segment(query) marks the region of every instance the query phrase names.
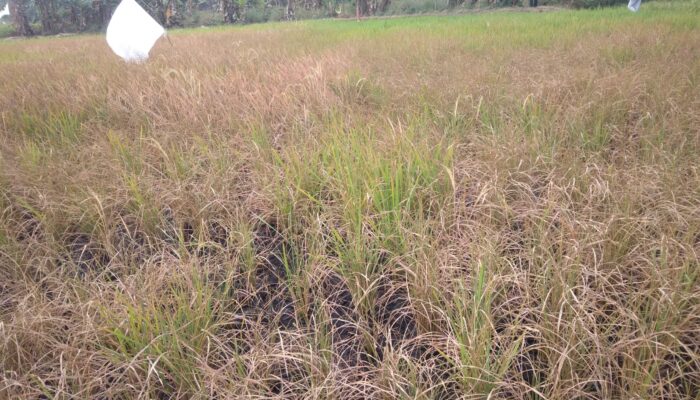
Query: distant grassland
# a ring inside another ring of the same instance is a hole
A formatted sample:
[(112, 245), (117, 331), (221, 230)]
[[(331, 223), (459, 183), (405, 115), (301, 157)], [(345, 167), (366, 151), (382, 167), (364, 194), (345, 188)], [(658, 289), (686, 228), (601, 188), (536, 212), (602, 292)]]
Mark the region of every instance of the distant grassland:
[(583, 11), (519, 12), (343, 21), (327, 20), (176, 31), (158, 43), (145, 65), (125, 64), (112, 54), (101, 35), (0, 41), (0, 398), (113, 399), (151, 398), (478, 399), (700, 399), (700, 2), (694, 1), (645, 2), (637, 15), (620, 8)]

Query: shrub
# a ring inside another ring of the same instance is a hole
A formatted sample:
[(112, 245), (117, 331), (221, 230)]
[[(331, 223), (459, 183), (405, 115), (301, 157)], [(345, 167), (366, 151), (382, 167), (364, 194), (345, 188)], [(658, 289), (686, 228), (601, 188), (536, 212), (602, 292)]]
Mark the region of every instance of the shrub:
[(12, 26), (8, 23), (9, 24), (0, 23), (0, 38), (8, 37), (13, 35), (14, 34), (14, 30)]
[(246, 9), (245, 16), (245, 23), (258, 23), (267, 22), (269, 19), (269, 13), (266, 13), (265, 8), (254, 7), (256, 8), (250, 8)]
[(206, 10), (198, 10), (193, 13), (183, 18), (183, 26), (210, 26), (217, 25), (222, 23), (222, 18), (219, 13), (214, 12)]
[(413, 14), (433, 12), (443, 10), (447, 8), (447, 0), (404, 0), (402, 1), (392, 2), (389, 6), (385, 14), (391, 15), (394, 14)]
[(612, 6), (620, 4), (624, 4), (628, 1), (624, 0), (572, 0), (571, 5), (575, 8), (596, 8), (603, 7)]

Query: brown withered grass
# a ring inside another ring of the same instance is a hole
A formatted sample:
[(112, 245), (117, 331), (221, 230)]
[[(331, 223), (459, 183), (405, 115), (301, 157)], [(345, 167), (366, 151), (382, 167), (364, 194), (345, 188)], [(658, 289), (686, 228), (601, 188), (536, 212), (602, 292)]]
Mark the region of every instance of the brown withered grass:
[(160, 40), (147, 64), (124, 64), (111, 53), (101, 36), (86, 36), (1, 42), (0, 52), (0, 398), (103, 399), (161, 398), (460, 399), (700, 399), (700, 9), (697, 1), (646, 2), (638, 15), (619, 9), (489, 14), (362, 21), (322, 21), (174, 32), (170, 41)]

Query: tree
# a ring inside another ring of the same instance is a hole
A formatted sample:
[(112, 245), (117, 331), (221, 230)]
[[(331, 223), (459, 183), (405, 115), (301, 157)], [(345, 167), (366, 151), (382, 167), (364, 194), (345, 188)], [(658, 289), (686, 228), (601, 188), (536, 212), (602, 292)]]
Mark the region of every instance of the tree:
[(107, 8), (107, 6), (103, 0), (92, 0), (92, 9), (94, 17), (95, 18), (91, 18), (96, 24), (100, 28), (104, 26), (111, 16), (111, 12)]
[(14, 28), (17, 34), (21, 36), (32, 36), (34, 33), (30, 25), (29, 20), (27, 15), (30, 5), (28, 0), (9, 0), (9, 11)]
[(176, 0), (169, 0), (165, 7), (164, 23), (165, 27), (171, 27), (175, 26), (180, 25), (179, 14), (177, 8), (177, 4)]
[(355, 0), (356, 2), (356, 15), (358, 20), (363, 16), (369, 15), (369, 10), (370, 12), (369, 6), (367, 0)]
[(38, 9), (41, 22), (42, 26), (42, 34), (52, 34), (58, 31), (57, 27), (58, 19), (56, 16), (55, 5), (53, 0), (35, 0), (36, 5)]
[(294, 0), (287, 0), (287, 6), (286, 15), (286, 19), (290, 21), (295, 19), (294, 14)]
[(221, 0), (220, 4), (221, 12), (223, 13), (223, 17), (224, 23), (233, 23), (238, 21), (240, 16), (240, 7), (237, 0)]

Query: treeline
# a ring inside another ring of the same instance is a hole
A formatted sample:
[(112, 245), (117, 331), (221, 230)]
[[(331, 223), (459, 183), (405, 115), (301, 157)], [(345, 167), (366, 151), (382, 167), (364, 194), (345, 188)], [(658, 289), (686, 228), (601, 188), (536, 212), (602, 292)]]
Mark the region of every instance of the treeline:
[[(252, 23), (279, 20), (287, 20), (330, 17), (360, 17), (378, 15), (407, 14), (440, 11), (459, 8), (474, 8), (487, 7), (557, 5), (577, 7), (596, 7), (623, 3), (627, 0), (137, 0), (152, 16), (167, 28), (218, 24), (223, 23)], [(100, 31), (105, 29), (113, 12), (120, 0), (0, 0), (0, 10), (9, 5), (10, 16), (6, 17), (12, 25), (16, 34), (21, 36), (46, 35), (68, 32)]]

